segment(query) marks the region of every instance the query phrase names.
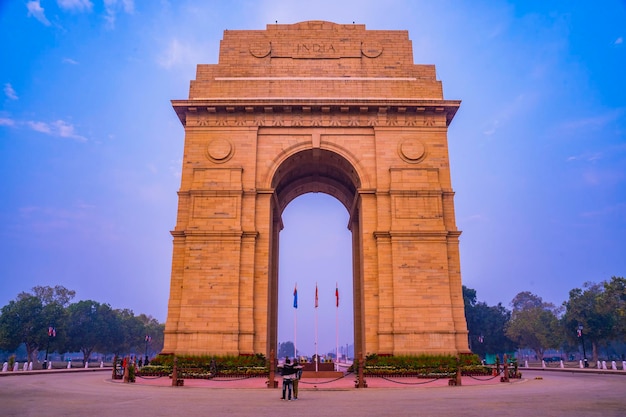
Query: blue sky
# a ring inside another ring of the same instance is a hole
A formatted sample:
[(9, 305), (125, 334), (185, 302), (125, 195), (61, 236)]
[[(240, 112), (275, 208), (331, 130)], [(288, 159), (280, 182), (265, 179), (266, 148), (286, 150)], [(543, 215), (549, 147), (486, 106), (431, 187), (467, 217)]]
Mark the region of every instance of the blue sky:
[[(225, 29), (263, 30), (267, 24), (318, 20), (365, 24), (367, 29), (409, 30), (416, 64), (435, 64), (447, 99), (463, 100), (449, 131), (450, 158), (458, 227), (461, 231), (462, 276), (464, 284), (477, 290), (478, 299), (491, 305), (501, 302), (506, 306), (518, 292), (528, 290), (556, 304), (563, 302), (572, 288), (626, 274), (626, 2), (609, 0), (599, 3), (559, 1), (315, 1), (225, 1), (42, 0), (1, 2), (0, 12), (0, 306), (36, 285), (63, 285), (77, 291), (77, 299), (90, 299), (152, 315), (163, 322), (166, 318), (172, 245), (169, 232), (175, 225), (184, 133), (169, 100), (186, 98), (197, 63), (217, 63), (219, 43)], [(291, 307), (293, 286), (298, 281), (301, 306), (298, 310), (298, 348), (312, 354), (314, 280), (320, 282), (319, 351), (332, 350), (335, 344), (334, 283), (340, 284), (340, 345), (352, 341), (349, 231), (345, 209), (333, 199), (313, 194), (296, 200), (286, 209), (282, 239), (279, 340), (292, 339), (294, 316)]]

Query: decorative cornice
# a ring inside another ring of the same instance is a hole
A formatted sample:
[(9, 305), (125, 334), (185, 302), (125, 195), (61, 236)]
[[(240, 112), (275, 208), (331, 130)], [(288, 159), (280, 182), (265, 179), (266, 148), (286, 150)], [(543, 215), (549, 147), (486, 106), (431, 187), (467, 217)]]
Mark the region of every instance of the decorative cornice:
[(447, 127), (456, 113), (461, 103), (459, 100), (421, 100), (405, 98), (389, 99), (363, 98), (359, 99), (347, 98), (230, 98), (226, 99), (214, 98), (203, 98), (187, 100), (172, 100), (172, 104), (182, 124), (189, 127), (218, 127), (222, 126), (243, 127), (263, 126), (312, 127), (320, 126), (333, 127), (381, 126)]
[(215, 238), (226, 239), (224, 238), (238, 239), (242, 238), (247, 239), (256, 239), (259, 233), (256, 231), (215, 231), (193, 230), (188, 229), (186, 230), (178, 230), (170, 231), (171, 235), (175, 238), (198, 237), (211, 238)]

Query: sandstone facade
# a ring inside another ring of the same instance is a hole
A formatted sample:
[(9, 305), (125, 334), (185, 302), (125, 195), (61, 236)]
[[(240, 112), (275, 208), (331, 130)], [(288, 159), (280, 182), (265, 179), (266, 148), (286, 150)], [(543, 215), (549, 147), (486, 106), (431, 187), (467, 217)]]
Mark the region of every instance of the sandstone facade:
[(460, 105), (459, 100), (445, 100), (433, 65), (414, 65), (412, 46), (406, 31), (367, 31), (364, 25), (344, 25), (321, 21), (309, 21), (291, 25), (268, 25), (266, 30), (224, 31), (218, 64), (199, 65), (187, 100), (173, 100), (173, 106), (186, 131), (177, 223), (174, 230), (172, 275), (164, 352), (195, 354), (267, 354), (277, 347), (278, 243), (282, 211), (292, 199), (309, 192), (324, 192), (337, 198), (348, 209), (353, 240), (355, 352), (389, 354), (450, 353), (469, 352), (461, 286), (458, 240), (448, 158), (447, 129)]

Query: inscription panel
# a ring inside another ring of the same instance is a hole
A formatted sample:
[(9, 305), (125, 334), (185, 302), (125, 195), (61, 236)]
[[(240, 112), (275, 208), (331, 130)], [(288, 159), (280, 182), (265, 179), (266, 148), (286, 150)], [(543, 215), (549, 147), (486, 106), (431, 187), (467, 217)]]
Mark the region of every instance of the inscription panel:
[(271, 54), (272, 58), (289, 58), (300, 59), (323, 58), (329, 59), (350, 58), (361, 58), (361, 42), (357, 39), (347, 39), (325, 40), (310, 38), (312, 39), (300, 39), (296, 42), (272, 42)]
[(194, 169), (192, 189), (197, 190), (211, 189), (212, 190), (242, 190), (242, 170), (239, 168), (227, 169), (208, 169)]
[(433, 190), (439, 188), (439, 174), (437, 169), (430, 168), (418, 169), (402, 169), (390, 168), (391, 186), (391, 190), (405, 190), (428, 189)]
[(441, 202), (441, 198), (434, 196), (393, 196), (394, 210), (394, 214), (396, 218), (403, 219), (432, 219), (442, 217)]
[(238, 197), (230, 197), (196, 196), (193, 200), (193, 217), (199, 219), (231, 219), (237, 217), (237, 207)]

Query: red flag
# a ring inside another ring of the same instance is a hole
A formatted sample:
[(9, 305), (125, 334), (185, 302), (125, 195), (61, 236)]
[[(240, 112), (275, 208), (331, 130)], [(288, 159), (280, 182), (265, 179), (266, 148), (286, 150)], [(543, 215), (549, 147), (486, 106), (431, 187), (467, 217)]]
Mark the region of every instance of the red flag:
[(318, 308), (318, 288), (316, 283), (315, 296), (315, 308)]
[(336, 307), (338, 307), (339, 303), (339, 297), (338, 286), (336, 283), (336, 289), (335, 293), (336, 299)]

